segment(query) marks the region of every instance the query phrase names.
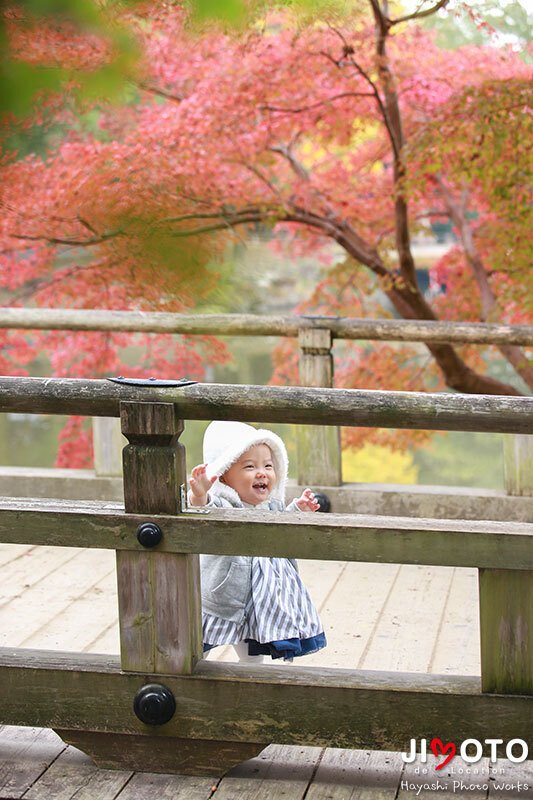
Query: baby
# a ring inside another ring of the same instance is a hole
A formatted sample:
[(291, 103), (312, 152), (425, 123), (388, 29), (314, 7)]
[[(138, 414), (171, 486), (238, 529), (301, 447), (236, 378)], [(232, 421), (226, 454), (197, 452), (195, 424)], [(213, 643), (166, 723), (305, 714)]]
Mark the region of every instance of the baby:
[[(268, 655), (287, 660), (316, 651), (326, 645), (326, 639), (316, 610), (299, 576), (296, 561), (285, 558), (201, 555), (204, 651), (221, 644), (234, 644), (241, 660), (246, 660), (245, 649), (252, 656)], [(212, 422), (204, 434), (204, 462), (191, 470), (189, 504), (193, 506), (281, 511), (316, 512), (320, 506), (311, 489), (306, 489), (285, 508), (285, 487), (289, 470), (286, 449), (280, 437), (268, 430), (259, 430), (241, 422)]]

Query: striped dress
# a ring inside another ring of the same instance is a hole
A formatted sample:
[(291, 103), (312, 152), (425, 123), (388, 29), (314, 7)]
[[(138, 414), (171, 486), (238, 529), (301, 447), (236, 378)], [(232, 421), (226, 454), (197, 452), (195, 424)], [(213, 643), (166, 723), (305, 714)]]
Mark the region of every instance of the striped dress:
[[(204, 651), (218, 645), (231, 644), (247, 641), (250, 655), (270, 655), (273, 659), (280, 658), (291, 661), (295, 656), (309, 654), (326, 646), (326, 640), (317, 611), (292, 561), (286, 558), (253, 557), (251, 561), (251, 589), (246, 603), (243, 623), (237, 623), (203, 612), (203, 631)], [(254, 508), (268, 508), (268, 502)]]

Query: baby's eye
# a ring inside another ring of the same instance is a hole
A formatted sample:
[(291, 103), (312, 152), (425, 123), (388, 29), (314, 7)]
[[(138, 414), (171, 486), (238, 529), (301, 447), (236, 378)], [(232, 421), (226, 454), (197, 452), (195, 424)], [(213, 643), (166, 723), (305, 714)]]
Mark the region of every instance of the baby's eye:
[(265, 467), (267, 469), (273, 469), (273, 465), (271, 464), (266, 464)]

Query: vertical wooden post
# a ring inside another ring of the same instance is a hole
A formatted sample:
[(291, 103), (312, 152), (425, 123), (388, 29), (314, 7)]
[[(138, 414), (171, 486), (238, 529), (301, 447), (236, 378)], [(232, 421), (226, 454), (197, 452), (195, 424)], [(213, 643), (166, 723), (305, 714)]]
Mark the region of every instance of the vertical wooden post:
[[(116, 551), (122, 669), (129, 671), (190, 674), (202, 654), (200, 579), (198, 555), (127, 551)], [(132, 513), (177, 514), (180, 510), (180, 485), (186, 482), (185, 449), (177, 440), (183, 429), (183, 421), (178, 419), (173, 403), (144, 403), (122, 402), (120, 408), (122, 431), (129, 442), (123, 452), (125, 511)]]
[(122, 451), (124, 444), (124, 440), (121, 433), (120, 420), (116, 418), (93, 417), (92, 421), (94, 460), (94, 467), (96, 476), (120, 476), (122, 473)]
[[(120, 550), (116, 552), (122, 670), (139, 673), (139, 689), (148, 675), (169, 674), (191, 674), (197, 661), (202, 657), (201, 599), (198, 555), (168, 553), (148, 550), (144, 552)], [(180, 485), (186, 482), (185, 448), (177, 441), (184, 427), (183, 421), (177, 418), (174, 404), (122, 402), (120, 408), (122, 431), (130, 443), (123, 450), (125, 512), (148, 514), (175, 514), (181, 511)], [(136, 734), (122, 734), (60, 729), (56, 730), (64, 740), (88, 753), (97, 764), (123, 769), (194, 774), (222, 775), (237, 763), (256, 756), (267, 743), (188, 739), (165, 735), (164, 724), (156, 730), (146, 724), (146, 731)], [(216, 703), (216, 688), (210, 686), (211, 700)]]
[[(479, 574), (481, 655), (482, 691), (496, 693), (533, 694), (533, 571), (480, 569)], [(504, 470), (507, 493), (511, 495), (533, 495), (533, 436), (521, 435), (504, 436)]]
[[(341, 461), (340, 428), (333, 426), (300, 426), (298, 430), (298, 481), (300, 485), (310, 485), (316, 487), (342, 485)], [(303, 329), (299, 333), (300, 356), (299, 365), (300, 385), (314, 387), (331, 387), (333, 383), (333, 360), (331, 350), (332, 338), (330, 329)]]
[(511, 434), (503, 436), (504, 458), (504, 478), (506, 491), (509, 495), (522, 496), (533, 496), (533, 436), (525, 434)]

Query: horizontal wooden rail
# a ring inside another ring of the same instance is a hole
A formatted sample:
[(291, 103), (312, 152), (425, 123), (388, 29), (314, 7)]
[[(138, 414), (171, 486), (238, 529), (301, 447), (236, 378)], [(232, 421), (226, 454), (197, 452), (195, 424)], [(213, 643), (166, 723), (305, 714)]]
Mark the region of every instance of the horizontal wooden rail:
[(118, 384), (104, 380), (2, 377), (0, 381), (0, 411), (40, 414), (67, 414), (118, 417), (120, 401), (174, 403), (178, 416), (183, 419), (232, 420), (305, 424), (512, 433), (531, 433), (533, 429), (533, 398), (443, 393), (439, 394), (299, 387), (272, 387), (214, 384), (196, 384), (183, 387), (142, 387)]
[[(154, 675), (121, 672), (118, 660), (109, 656), (18, 650), (0, 649), (0, 663), (3, 690), (2, 717), (3, 724), (24, 724), (68, 730), (67, 738), (84, 748), (100, 734), (100, 764), (105, 765), (106, 734), (123, 735), (122, 747), (143, 750), (145, 769), (155, 769), (168, 748), (175, 749), (185, 741), (235, 741), (309, 745), (348, 748), (373, 748), (408, 750), (411, 737), (432, 739), (437, 734), (443, 741), (484, 740), (496, 734), (506, 741), (518, 736), (533, 748), (533, 697), (480, 694), (479, 678), (471, 677), (355, 671), (319, 668), (236, 665), (200, 662), (192, 675)], [(150, 681), (163, 682), (177, 698), (177, 710), (172, 720), (158, 729), (156, 740), (152, 729), (140, 722), (132, 711), (132, 698), (139, 688)], [(150, 762), (149, 745), (156, 753)]]
[(211, 510), (206, 514), (188, 512), (175, 516), (125, 514), (121, 507), (103, 503), (76, 503), (51, 500), (30, 500), (13, 498), (0, 500), (0, 542), (21, 544), (66, 546), (145, 551), (136, 538), (137, 527), (143, 522), (156, 521), (163, 531), (163, 541), (151, 552), (265, 556), (384, 563), (533, 570), (533, 524), (509, 522), (417, 519), (405, 517), (329, 514), (276, 514), (254, 511), (240, 514), (233, 511)]
[(375, 320), (322, 316), (267, 316), (243, 314), (193, 314), (189, 315), (157, 312), (125, 311), (81, 309), (44, 309), (0, 308), (0, 328), (15, 329), (41, 329), (93, 331), (118, 331), (236, 336), (276, 336), (297, 337), (300, 330), (321, 328), (330, 330), (333, 338), (355, 340), (375, 340), (444, 343), (456, 343), (533, 345), (533, 326), (519, 325), (407, 320)]

